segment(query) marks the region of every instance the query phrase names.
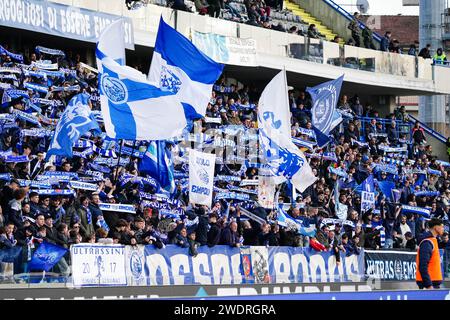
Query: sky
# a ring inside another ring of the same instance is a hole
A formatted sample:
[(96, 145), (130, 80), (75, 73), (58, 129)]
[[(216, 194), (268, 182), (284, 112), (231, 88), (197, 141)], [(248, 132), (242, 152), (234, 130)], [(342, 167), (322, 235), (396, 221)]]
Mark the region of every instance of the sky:
[[(419, 6), (403, 6), (403, 0), (368, 0), (369, 4), (369, 11), (365, 14), (372, 15), (395, 15), (399, 14), (406, 15), (419, 15)], [(333, 1), (340, 5), (345, 9), (350, 12), (358, 11), (355, 5), (357, 0), (335, 0)]]

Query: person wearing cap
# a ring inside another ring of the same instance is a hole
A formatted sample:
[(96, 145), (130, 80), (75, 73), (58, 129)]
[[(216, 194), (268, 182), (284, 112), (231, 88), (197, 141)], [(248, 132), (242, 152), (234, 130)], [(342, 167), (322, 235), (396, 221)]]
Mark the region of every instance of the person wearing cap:
[(229, 124), (232, 125), (242, 125), (242, 123), (239, 117), (239, 114), (236, 106), (235, 105), (231, 105), (230, 108), (230, 115), (228, 119)]
[(444, 234), (444, 225), (442, 220), (434, 218), (428, 222), (428, 230), (418, 239), (419, 245), (416, 258), (416, 282), (420, 290), (421, 289), (439, 289), (443, 279), (441, 268), (439, 249), (437, 238)]

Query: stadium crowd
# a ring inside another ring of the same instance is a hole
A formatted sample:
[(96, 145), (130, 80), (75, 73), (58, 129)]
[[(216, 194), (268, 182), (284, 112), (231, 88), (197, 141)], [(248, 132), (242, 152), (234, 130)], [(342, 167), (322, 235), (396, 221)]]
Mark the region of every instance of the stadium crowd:
[[(186, 186), (188, 171), (181, 144), (172, 143), (176, 189), (169, 194), (147, 179), (147, 174), (140, 169), (140, 163), (149, 142), (124, 141), (123, 146), (103, 136), (86, 135), (75, 145), (73, 158), (53, 156), (46, 160), (46, 153), (56, 124), (72, 96), (81, 92), (89, 94), (93, 110), (102, 128), (96, 70), (82, 62), (80, 56), (38, 46), (28, 58), (11, 52), (6, 44), (2, 44), (0, 55), (0, 93), (2, 100), (0, 119), (1, 134), (0, 139), (0, 249), (22, 247), (20, 259), (13, 265), (16, 273), (27, 272), (32, 254), (43, 240), (66, 248), (78, 243), (116, 243), (128, 245), (145, 244), (162, 248), (169, 243), (188, 248), (191, 254), (196, 255), (198, 246), (227, 245), (237, 247), (244, 245), (313, 247), (317, 251), (330, 250), (340, 257), (339, 253), (359, 254), (361, 248), (400, 248), (415, 250), (422, 233), (426, 230), (426, 221), (432, 217), (448, 221), (450, 206), (450, 164), (436, 159), (418, 122), (410, 131), (407, 125), (408, 117), (403, 106), (384, 117), (369, 105), (364, 105), (356, 95), (351, 98), (343, 94), (337, 106), (344, 120), (333, 132), (332, 142), (323, 148), (319, 148), (311, 131), (311, 99), (307, 93), (290, 91), (289, 96), (293, 136), (307, 156), (318, 180), (301, 194), (295, 196), (287, 183), (277, 193), (277, 202), (285, 205), (276, 210), (264, 209), (257, 204), (257, 183), (242, 184), (258, 178), (258, 168), (245, 162), (217, 162), (215, 170), (215, 194), (231, 190), (243, 197), (215, 200), (211, 207), (190, 204)], [(205, 118), (196, 121), (189, 137), (194, 138), (211, 130), (237, 130), (236, 140), (257, 127), (257, 105), (260, 93), (254, 85), (230, 85), (223, 77), (214, 87)], [(375, 207), (361, 211), (361, 187), (369, 177), (374, 177), (376, 190)], [(101, 203), (134, 204), (135, 212), (129, 213), (101, 210)], [(70, 272), (70, 253), (53, 268), (55, 272), (66, 274)], [(70, 179), (96, 184), (97, 190), (72, 189)], [(282, 226), (276, 222), (281, 209), (298, 223)], [(448, 230), (440, 241), (441, 248), (450, 249)], [(381, 187), (382, 182), (391, 182), (398, 197)], [(420, 209), (429, 207), (430, 213), (425, 215)], [(249, 217), (248, 211), (265, 222)], [(247, 161), (252, 150), (247, 149)]]

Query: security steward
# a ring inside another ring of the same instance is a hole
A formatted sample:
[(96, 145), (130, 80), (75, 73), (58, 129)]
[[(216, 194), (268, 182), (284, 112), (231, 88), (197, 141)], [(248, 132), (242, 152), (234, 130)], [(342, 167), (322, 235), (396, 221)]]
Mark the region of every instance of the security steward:
[(439, 64), (441, 65), (446, 64), (447, 60), (446, 54), (444, 53), (442, 48), (438, 48), (440, 49), (437, 49), (437, 53), (433, 56), (433, 59), (435, 64)]
[(419, 239), (419, 247), (416, 258), (416, 282), (420, 290), (421, 289), (439, 289), (441, 282), (442, 284), (443, 278), (441, 268), (440, 257), (438, 245), (437, 236), (442, 236), (444, 232), (444, 225), (441, 219), (432, 218), (428, 223), (428, 231), (421, 235)]

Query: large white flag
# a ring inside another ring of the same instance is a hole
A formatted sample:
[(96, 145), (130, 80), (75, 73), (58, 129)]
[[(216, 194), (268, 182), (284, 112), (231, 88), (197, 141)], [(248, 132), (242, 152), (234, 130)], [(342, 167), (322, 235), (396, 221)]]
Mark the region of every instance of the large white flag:
[(148, 81), (145, 75), (135, 69), (124, 65), (125, 61), (125, 54), (122, 21), (118, 20), (105, 29), (101, 35), (97, 47), (96, 54), (99, 71), (99, 86), (101, 109), (107, 135), (111, 138), (133, 140), (160, 140), (169, 139), (177, 135), (181, 134), (187, 123), (181, 102), (173, 93), (161, 90), (155, 84)]
[(260, 145), (263, 150), (263, 160), (268, 166), (272, 174), (277, 177), (275, 183), (280, 183), (289, 179), (295, 188), (301, 192), (315, 182), (317, 178), (315, 177), (309, 164), (303, 153), (294, 144), (291, 139), (290, 116), (288, 98), (288, 92), (285, 71), (281, 71), (278, 75), (274, 77), (264, 90), (259, 101), (258, 110), (258, 121)]
[(213, 189), (215, 160), (216, 156), (217, 155), (204, 153), (191, 149), (189, 151), (189, 197), (190, 203), (200, 204), (204, 205), (211, 206)]

